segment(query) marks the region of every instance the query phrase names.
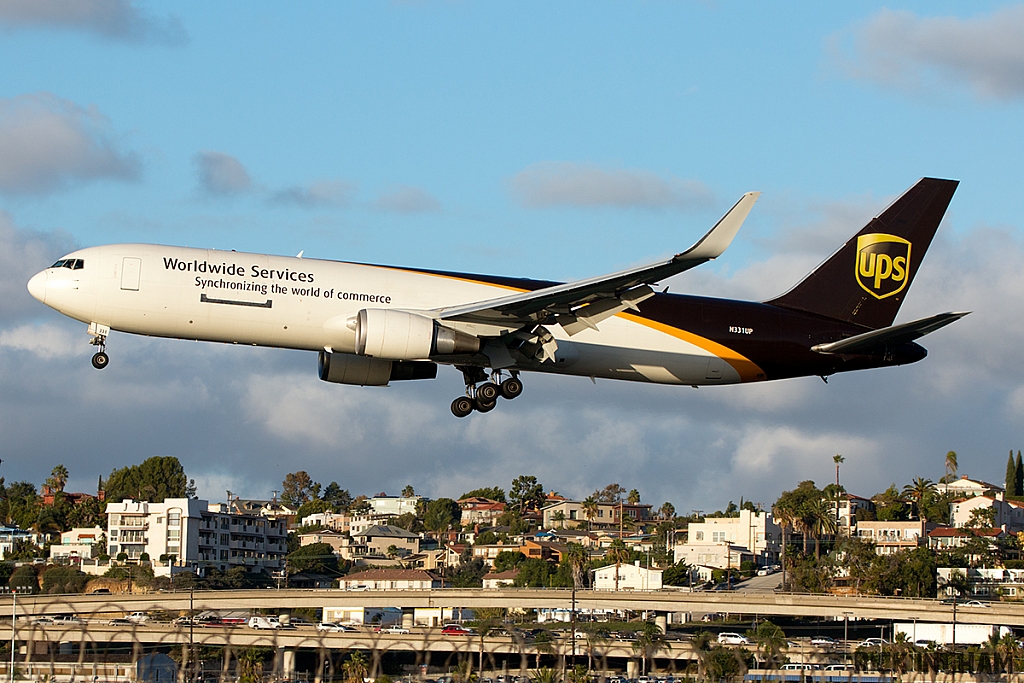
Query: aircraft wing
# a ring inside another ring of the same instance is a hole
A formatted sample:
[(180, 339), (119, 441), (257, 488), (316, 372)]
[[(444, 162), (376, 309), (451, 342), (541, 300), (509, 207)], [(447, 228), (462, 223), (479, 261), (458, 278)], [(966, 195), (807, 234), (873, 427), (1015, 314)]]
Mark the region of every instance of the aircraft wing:
[(597, 323), (628, 308), (637, 309), (637, 304), (655, 294), (650, 285), (699, 265), (722, 254), (734, 238), (760, 193), (752, 192), (745, 194), (713, 228), (689, 249), (666, 260), (606, 275), (553, 286), (534, 291), (434, 311), (438, 320), (508, 328), (517, 328), (527, 324), (557, 322), (571, 335), (588, 328), (596, 329)]
[(868, 352), (913, 341), (939, 329), (967, 315), (970, 312), (948, 312), (911, 322), (875, 330), (834, 342), (812, 346), (811, 350), (822, 354), (855, 354)]

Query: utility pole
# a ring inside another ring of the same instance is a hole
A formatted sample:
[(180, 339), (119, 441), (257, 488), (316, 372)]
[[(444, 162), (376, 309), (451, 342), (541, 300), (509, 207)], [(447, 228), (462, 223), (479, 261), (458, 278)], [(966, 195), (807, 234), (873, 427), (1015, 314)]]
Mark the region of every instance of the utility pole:
[(192, 583), (190, 587), (190, 598), (189, 621), (189, 656), (193, 674), (191, 680), (195, 681), (195, 666), (193, 662), (195, 657), (194, 646), (194, 620), (195, 616), (194, 611), (194, 583)]
[(16, 635), (16, 621), (17, 617), (16, 598), (16, 587), (12, 586), (11, 588), (12, 600), (12, 625), (11, 648), (11, 653), (10, 676), (9, 681), (13, 683), (15, 675), (15, 657)]

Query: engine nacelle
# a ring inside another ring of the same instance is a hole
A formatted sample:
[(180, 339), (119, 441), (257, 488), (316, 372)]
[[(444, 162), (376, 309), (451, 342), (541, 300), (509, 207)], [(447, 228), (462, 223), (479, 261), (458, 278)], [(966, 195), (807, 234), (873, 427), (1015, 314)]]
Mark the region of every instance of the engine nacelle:
[(318, 361), (318, 375), (321, 380), (334, 383), (365, 386), (386, 386), (391, 381), (426, 379), (435, 379), (437, 374), (437, 364), (427, 361), (389, 361), (343, 353), (335, 353), (320, 351)]
[(405, 360), (423, 359), (431, 356), (479, 352), (480, 347), (479, 338), (464, 334), (438, 324), (434, 319), (409, 312), (386, 309), (362, 309), (355, 319), (356, 351), (358, 355), (382, 359)]

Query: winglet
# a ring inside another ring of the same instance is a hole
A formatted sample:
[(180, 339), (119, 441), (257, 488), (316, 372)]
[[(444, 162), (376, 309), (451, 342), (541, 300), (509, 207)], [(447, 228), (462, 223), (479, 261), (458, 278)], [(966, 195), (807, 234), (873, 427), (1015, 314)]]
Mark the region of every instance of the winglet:
[(690, 259), (713, 259), (721, 255), (730, 244), (750, 212), (761, 192), (748, 192), (722, 217), (710, 231), (688, 250), (675, 256), (675, 260)]

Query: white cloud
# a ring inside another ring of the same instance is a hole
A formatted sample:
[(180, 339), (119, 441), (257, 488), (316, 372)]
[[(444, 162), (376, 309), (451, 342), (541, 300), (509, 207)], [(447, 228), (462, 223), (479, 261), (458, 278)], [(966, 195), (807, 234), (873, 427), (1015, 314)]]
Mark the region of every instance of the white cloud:
[(76, 184), (99, 179), (136, 180), (141, 174), (141, 165), (137, 154), (120, 150), (108, 121), (94, 106), (82, 107), (69, 100), (59, 98), (50, 93), (40, 92), (0, 100), (0, 194), (46, 194)]
[(560, 206), (665, 209), (681, 209), (686, 210), (706, 208), (714, 203), (714, 193), (700, 181), (661, 176), (649, 170), (605, 168), (594, 164), (567, 162), (544, 162), (530, 166), (516, 174), (510, 181), (510, 188), (513, 195), (522, 205), (531, 208), (543, 208)]
[(25, 325), (9, 330), (0, 330), (0, 347), (18, 350), (27, 351), (43, 359), (51, 359), (60, 357), (83, 356), (89, 347), (83, 344), (84, 335), (74, 335), (68, 329), (49, 324), (45, 325)]
[(130, 0), (0, 0), (0, 24), (10, 29), (27, 28), (41, 28), (82, 31), (96, 34), (106, 39), (130, 42), (151, 42), (171, 44), (181, 44), (187, 37), (184, 28), (176, 18), (156, 18), (147, 13)]
[(834, 53), (841, 66), (849, 76), (912, 92), (928, 91), (938, 85), (951, 83), (964, 86), (981, 98), (1010, 99), (1024, 96), (1024, 6), (1016, 5), (999, 9), (989, 14), (970, 18), (950, 17), (920, 17), (908, 11), (883, 10), (852, 30), (852, 56), (840, 55), (840, 37), (833, 37)]
[(434, 197), (421, 188), (401, 185), (395, 187), (379, 196), (374, 205), (379, 210), (401, 213), (423, 213), (440, 212), (442, 208), (440, 202)]
[(226, 153), (214, 151), (202, 151), (195, 155), (193, 159), (198, 175), (198, 180), (201, 191), (207, 194), (217, 196), (226, 196), (242, 194), (252, 189), (252, 181), (248, 172), (242, 163), (236, 158)]

